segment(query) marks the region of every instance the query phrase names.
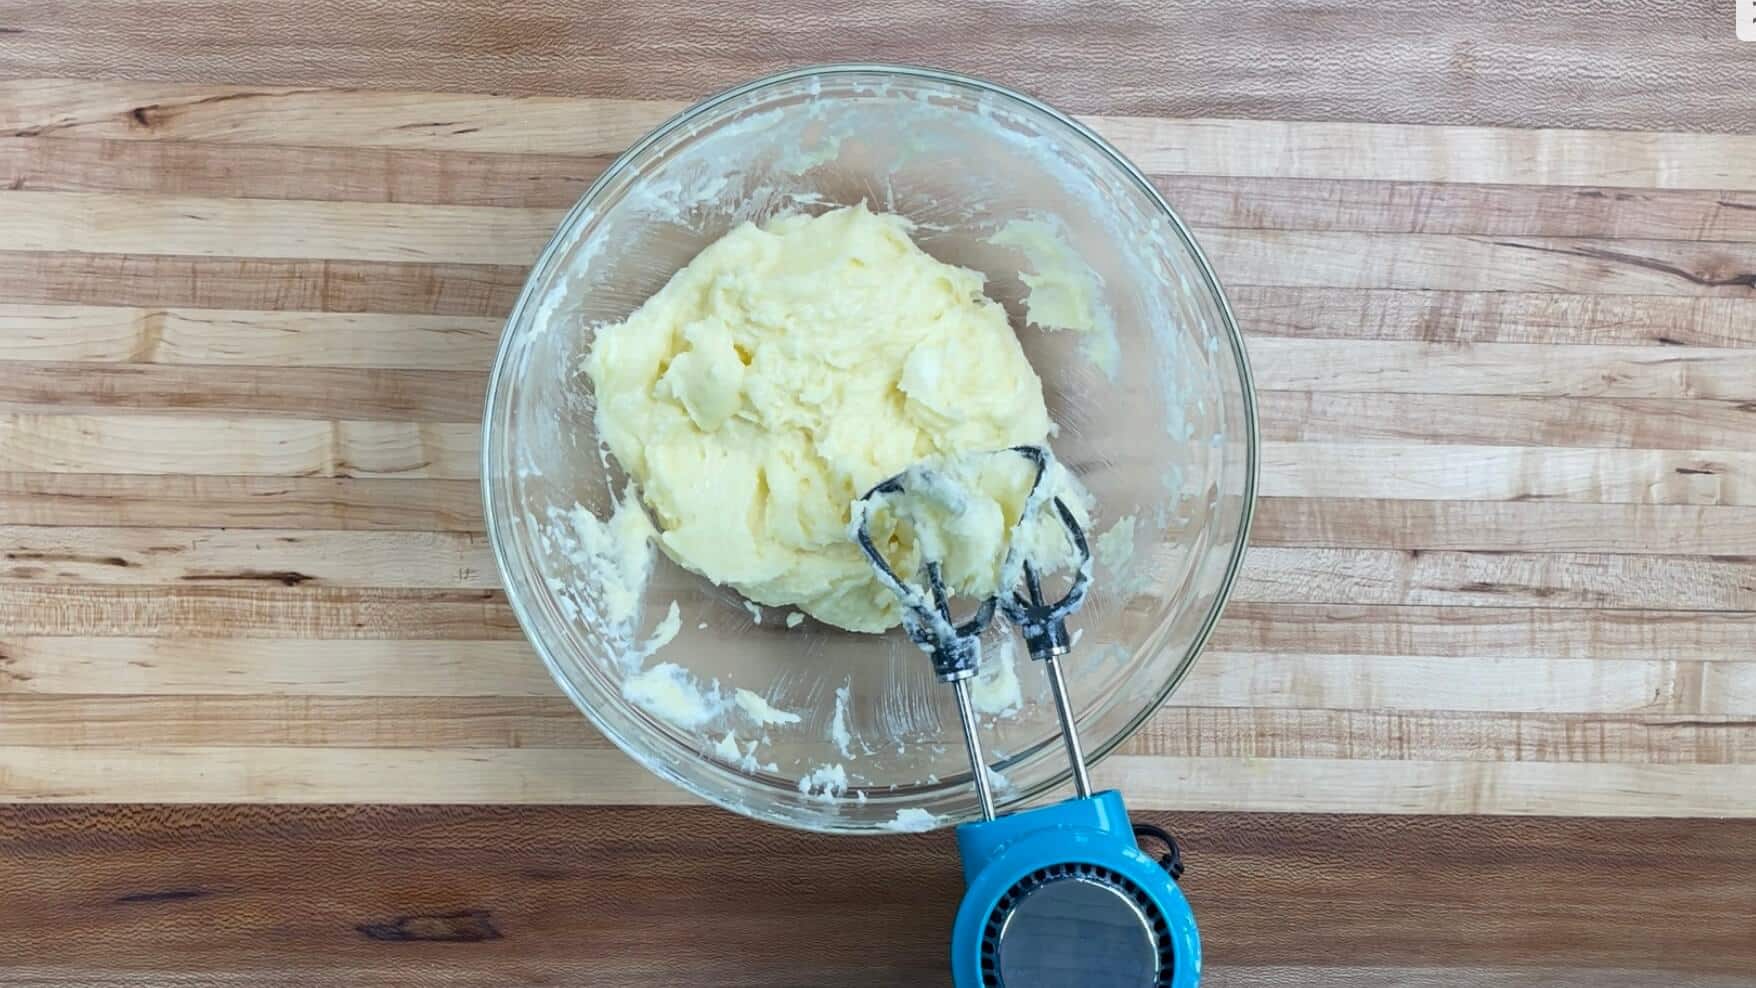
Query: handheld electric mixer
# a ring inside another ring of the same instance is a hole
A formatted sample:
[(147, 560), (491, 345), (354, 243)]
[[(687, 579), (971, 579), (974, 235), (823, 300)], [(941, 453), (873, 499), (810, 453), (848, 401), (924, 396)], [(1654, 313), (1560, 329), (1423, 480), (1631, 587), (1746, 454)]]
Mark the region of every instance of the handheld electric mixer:
[[(856, 539), (884, 584), (902, 601), (904, 631), (931, 658), (937, 677), (952, 687), (983, 819), (956, 829), (966, 886), (952, 935), (952, 973), (959, 988), (1025, 988), (1043, 986), (1193, 988), (1200, 978), (1200, 941), (1192, 912), (1176, 881), (1182, 870), (1176, 845), (1160, 830), (1132, 825), (1117, 790), (1093, 793), (1060, 660), (1072, 647), (1065, 621), (1082, 605), (1091, 581), (1091, 552), (1084, 532), (1070, 508), (1044, 486), (1050, 454), (1041, 446), (1018, 446), (1010, 450), (1032, 462), (1036, 471), (1013, 534), (1049, 501), (1080, 559), (1067, 592), (1058, 600), (1046, 602), (1038, 566), (1025, 557), (1018, 538), (1010, 538), (995, 593), (982, 600), (965, 622), (955, 622), (938, 559), (922, 562), (924, 586), (902, 579), (875, 545), (867, 525), (873, 503), (907, 493), (907, 472), (879, 483), (856, 504)], [(1075, 798), (998, 818), (969, 688), (980, 661), (980, 637), (998, 611), (1020, 630), (1032, 659), (1043, 664), (1072, 771)], [(1148, 856), (1137, 844), (1136, 831), (1164, 840), (1170, 850), (1162, 860)]]

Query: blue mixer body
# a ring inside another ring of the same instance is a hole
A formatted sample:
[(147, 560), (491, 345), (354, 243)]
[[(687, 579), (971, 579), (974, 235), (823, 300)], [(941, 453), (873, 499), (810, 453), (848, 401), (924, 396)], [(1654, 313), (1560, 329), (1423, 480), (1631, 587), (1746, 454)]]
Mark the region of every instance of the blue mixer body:
[(1007, 913), (1028, 892), (1063, 878), (1085, 879), (1123, 891), (1148, 921), (1159, 953), (1161, 977), (1155, 984), (1167, 988), (1195, 988), (1200, 979), (1200, 941), (1194, 917), (1182, 891), (1162, 864), (1140, 849), (1120, 793), (1111, 790), (985, 821), (963, 824), (955, 831), (967, 887), (956, 918), (952, 943), (952, 972), (958, 988), (1004, 985), (997, 956)]

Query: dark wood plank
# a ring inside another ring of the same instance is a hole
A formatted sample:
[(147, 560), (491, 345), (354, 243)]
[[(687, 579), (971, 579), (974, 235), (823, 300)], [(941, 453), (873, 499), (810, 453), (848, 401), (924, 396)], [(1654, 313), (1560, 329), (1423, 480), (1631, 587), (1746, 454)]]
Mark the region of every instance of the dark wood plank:
[(1206, 227), (1509, 236), (1575, 237), (1741, 241), (1756, 238), (1756, 194), (1735, 191), (1499, 185), (1397, 181), (1355, 181), (1178, 175), (1154, 177), (1153, 182), (1189, 224)]
[(1257, 287), (1232, 287), (1227, 291), (1241, 325), (1250, 336), (1400, 341), (1416, 340), (1431, 343), (1532, 343), (1537, 344), (1756, 347), (1756, 297), (1686, 297), (1646, 295), (1598, 295), (1552, 292), (1456, 291)]
[[(774, 829), (707, 808), (66, 807), (0, 809), (0, 985), (506, 985), (510, 984), (875, 986), (945, 984), (944, 954), (960, 883), (949, 834), (877, 839), (833, 838)], [(1202, 922), (1211, 984), (1485, 984), (1490, 970), (1523, 970), (1519, 983), (1725, 985), (1756, 968), (1756, 822), (1195, 814), (1145, 814), (1183, 837), (1189, 869), (1184, 883)]]
[(211, 414), (220, 412), (291, 417), (459, 423), (480, 421), (487, 372), (388, 368), (239, 366), (217, 372), (210, 366), (133, 363), (100, 364), (69, 362), (0, 361), (0, 412), (88, 414), (114, 411)]
[[(113, 191), (200, 196), (525, 207), (570, 206), (609, 162), (603, 157), (492, 153), (368, 147), (287, 147), (238, 144), (109, 140), (61, 140), (22, 138), (0, 142), (0, 188), (19, 190), (103, 192)], [(1688, 203), (1713, 194), (1684, 194)]]
[[(130, 192), (201, 197), (411, 203), (515, 207), (564, 207), (573, 204), (609, 162), (607, 156), (419, 148), (310, 146), (311, 134), (280, 135), (286, 146), (217, 141), (96, 139), (58, 134), (0, 141), (0, 188), (19, 191)], [(1153, 180), (1186, 221), (1200, 227), (1506, 236), (1708, 240), (1734, 242), (1756, 240), (1756, 192), (1706, 189), (1648, 189), (1399, 181), (1164, 175)]]
[[(172, 696), (10, 695), (0, 688), (0, 745), (84, 746), (89, 745), (283, 745), (394, 748), (608, 748), (610, 743), (595, 731), (568, 701), (560, 697), (399, 697), (263, 695), (227, 696)], [(1746, 739), (1728, 735), (1723, 751), (1738, 758)], [(1756, 741), (1756, 726), (1747, 733)]]
[(1433, 550), (1530, 551), (1726, 555), (1756, 555), (1756, 506), (1595, 504), (1542, 501), (1520, 502), (1293, 498), (1259, 498), (1251, 532), (1252, 545), (1345, 548), (1389, 548), (1423, 552)]
[(1756, 91), (1734, 81), (1748, 76), (1750, 53), (1734, 36), (1731, 4), (1690, 0), (1640, 0), (1607, 8), (1561, 0), (1475, 6), (1427, 0), (1341, 5), (1314, 0), (1243, 6), (1200, 0), (1127, 0), (1102, 5), (989, 2), (949, 5), (913, 0), (871, 7), (775, 5), (749, 0), (712, 4), (599, 5), (588, 0), (510, 0), (490, 5), (395, 0), (365, 5), (333, 0), (290, 6), (271, 0), (248, 0), (219, 6), (200, 0), (25, 0), (0, 13), (0, 75), (159, 80), (224, 80), (246, 84), (428, 89), (685, 99), (787, 66), (838, 60), (875, 60), (937, 65), (992, 77), (1082, 112), (1725, 131), (1756, 119)]

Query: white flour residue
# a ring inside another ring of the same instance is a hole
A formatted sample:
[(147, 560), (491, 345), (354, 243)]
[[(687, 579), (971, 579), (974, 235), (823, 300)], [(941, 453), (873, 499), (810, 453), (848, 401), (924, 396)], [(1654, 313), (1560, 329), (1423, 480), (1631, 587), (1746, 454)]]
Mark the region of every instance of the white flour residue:
[(939, 817), (921, 808), (908, 807), (898, 810), (892, 820), (883, 824), (884, 829), (907, 833), (919, 833), (932, 830), (939, 825)]
[(791, 629), (797, 628), (804, 621), (804, 614), (798, 611), (790, 611), (785, 618), (785, 624), (786, 628)]
[(742, 758), (742, 753), (738, 745), (735, 735), (728, 731), (714, 747), (714, 751), (722, 760), (735, 764)]
[(1137, 517), (1131, 514), (1119, 519), (1095, 540), (1094, 553), (1097, 562), (1104, 567), (1113, 582), (1115, 592), (1125, 598), (1151, 592), (1156, 581), (1151, 558), (1135, 561)]
[[(814, 148), (806, 149), (793, 149), (791, 153), (777, 161), (776, 168), (782, 173), (795, 176), (804, 174), (820, 165), (836, 160), (839, 155), (844, 135), (834, 134), (828, 136)], [(796, 200), (802, 198), (800, 193), (791, 193)], [(813, 195), (814, 200), (820, 198)]]
[(977, 712), (998, 717), (1014, 714), (1021, 708), (1023, 701), (1021, 682), (1016, 668), (1016, 646), (1014, 636), (1009, 633), (1001, 638), (996, 648), (986, 654), (975, 676), (970, 683), (970, 699)]
[(1011, 220), (987, 241), (992, 245), (1013, 248), (1023, 254), (1032, 270), (1018, 275), (1029, 291), (1024, 303), (1029, 322), (1042, 329), (1071, 331), (1086, 335), (1081, 348), (1088, 359), (1113, 381), (1119, 377), (1121, 355), (1113, 317), (1104, 301), (1102, 282), (1065, 239), (1054, 224), (1043, 219)]
[(1094, 665), (1106, 663), (1113, 663), (1117, 665), (1125, 665), (1130, 657), (1129, 651), (1118, 643), (1110, 643), (1103, 646), (1094, 656), (1093, 661)]
[(760, 606), (753, 602), (745, 599), (742, 603), (747, 612), (750, 614), (752, 622), (757, 625), (761, 625), (763, 620), (763, 612)]
[(717, 681), (704, 685), (683, 667), (671, 662), (662, 662), (624, 679), (622, 687), (624, 697), (660, 719), (686, 730), (699, 730), (724, 712), (725, 704)]
[(800, 714), (779, 709), (773, 706), (761, 695), (745, 688), (737, 688), (734, 692), (734, 701), (740, 709), (757, 726), (771, 726), (798, 724), (803, 719)]
[(764, 763), (757, 761), (756, 752), (761, 743), (768, 743), (768, 738), (765, 736), (759, 740), (753, 740), (747, 743), (744, 749), (743, 756), (737, 765), (741, 770), (752, 774), (759, 770), (771, 773), (778, 772), (778, 764), (772, 761)]
[(1121, 577), (1133, 557), (1137, 520), (1133, 514), (1120, 518), (1095, 539), (1096, 558), (1112, 577)]
[(756, 756), (757, 749), (768, 739), (752, 739), (741, 744), (734, 733), (727, 731), (713, 747), (713, 751), (721, 760), (746, 773), (754, 774), (758, 771), (776, 772), (779, 767), (773, 762), (761, 763)]
[(984, 767), (991, 788), (998, 793), (1009, 791), (1013, 788), (1013, 783), (1005, 774), (989, 766)]
[(577, 503), (569, 509), (549, 508), (547, 524), (535, 526), (544, 550), (564, 558), (571, 570), (570, 579), (551, 578), (547, 581), (564, 616), (585, 622), (603, 635), (625, 665), (638, 661), (632, 646), (646, 585), (654, 562), (650, 542), (657, 534), (630, 486), (616, 503), (611, 518), (603, 521)]
[(847, 724), (847, 711), (851, 698), (851, 680), (835, 691), (835, 703), (833, 715), (829, 730), (829, 737), (844, 758), (852, 759), (856, 756), (850, 751), (853, 738)]
[(570, 580), (551, 577), (547, 581), (559, 608), (569, 619), (583, 621), (599, 634), (624, 674), (622, 695), (658, 718), (686, 730), (698, 730), (726, 707), (717, 682), (704, 685), (675, 663), (662, 662), (642, 670), (641, 663), (673, 641), (681, 629), (681, 609), (675, 600), (644, 641), (635, 642), (641, 608), (654, 557), (650, 543), (656, 532), (631, 487), (626, 489), (606, 522), (577, 503), (567, 510), (550, 508), (548, 523), (538, 530), (545, 550), (563, 558), (571, 569)]
[(846, 792), (848, 781), (844, 766), (838, 763), (833, 765), (820, 765), (799, 779), (798, 786), (799, 792), (809, 798), (833, 804), (837, 796)]
[(666, 616), (656, 625), (652, 634), (639, 648), (638, 655), (642, 658), (652, 655), (676, 638), (681, 626), (681, 616), (678, 602), (674, 600), (669, 604)]

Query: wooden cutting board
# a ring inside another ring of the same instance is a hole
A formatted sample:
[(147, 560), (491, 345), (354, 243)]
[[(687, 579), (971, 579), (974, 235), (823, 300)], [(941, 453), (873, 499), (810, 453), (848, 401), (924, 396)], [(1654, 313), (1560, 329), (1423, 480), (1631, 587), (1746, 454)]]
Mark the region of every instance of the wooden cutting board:
[(1194, 678), (1100, 775), (1184, 840), (1208, 979), (1215, 988), (1533, 986), (1747, 988), (1756, 965), (1756, 822), (1756, 795), (1756, 86), (1756, 46), (1736, 41), (1730, 2), (1175, 2), (597, 3), (584, 0), (310, 0), (0, 2), (0, 803), (0, 984), (38, 986), (911, 986), (940, 984), (959, 877), (950, 834), (852, 841), (771, 828), (682, 800), (603, 743), (556, 693), (512, 623), (483, 544), (474, 479), (477, 407), (500, 322), (548, 229), (611, 157), (666, 114), (707, 93), (786, 66), (854, 58), (939, 65), (993, 78), (1085, 115), (1152, 173), (1211, 253), (1247, 328), (1262, 392), (1265, 483), (1246, 580)]
[[(683, 105), (665, 101), (32, 78), (0, 86), (0, 797), (21, 801), (679, 802), (687, 798), (614, 751), (559, 695), (515, 627), (482, 534), (476, 482), (479, 402), (503, 315), (559, 216), (615, 153)], [(1142, 806), (1191, 809), (1634, 815), (1756, 815), (1756, 152), (1756, 135), (1097, 115), (1086, 118), (1151, 174), (1209, 252), (1247, 332), (1262, 404), (1263, 496), (1246, 572), (1207, 654), (1173, 701), (1098, 774)]]

